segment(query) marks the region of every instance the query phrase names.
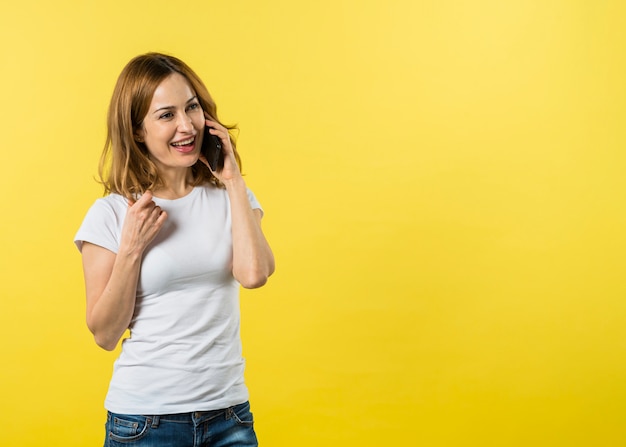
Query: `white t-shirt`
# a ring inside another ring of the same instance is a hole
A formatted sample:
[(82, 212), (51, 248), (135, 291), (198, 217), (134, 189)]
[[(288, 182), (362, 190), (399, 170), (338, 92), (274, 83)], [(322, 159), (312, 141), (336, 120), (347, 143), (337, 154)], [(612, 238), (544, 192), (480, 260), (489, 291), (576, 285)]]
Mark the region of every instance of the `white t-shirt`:
[[(130, 337), (123, 341), (121, 353), (115, 364), (105, 404), (109, 411), (126, 414), (167, 414), (220, 409), (248, 401), (248, 391), (244, 382), (244, 368), (239, 331), (239, 285), (232, 275), (232, 241), (230, 204), (226, 190), (207, 185), (195, 187), (189, 195), (176, 200), (154, 199), (155, 203), (168, 213), (168, 218), (153, 242), (145, 250), (138, 283), (135, 310), (130, 325)], [(117, 254), (128, 203), (121, 195), (112, 194), (96, 201), (87, 214), (74, 240), (80, 251), (83, 241), (99, 245)], [(247, 191), (252, 209), (261, 207), (252, 193)]]

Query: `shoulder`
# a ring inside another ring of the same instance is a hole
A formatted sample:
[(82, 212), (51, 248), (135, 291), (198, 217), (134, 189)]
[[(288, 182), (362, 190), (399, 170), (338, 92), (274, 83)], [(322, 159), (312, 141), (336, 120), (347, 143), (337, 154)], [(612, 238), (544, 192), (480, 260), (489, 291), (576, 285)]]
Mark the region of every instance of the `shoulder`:
[(88, 214), (98, 214), (113, 215), (119, 217), (125, 216), (128, 207), (128, 203), (126, 199), (120, 195), (116, 194), (110, 194), (110, 195), (97, 199), (90, 208)]
[(108, 226), (117, 227), (124, 221), (128, 207), (128, 203), (126, 199), (120, 195), (116, 194), (113, 194), (96, 199), (87, 212), (83, 224), (85, 226), (95, 227)]
[(89, 209), (74, 239), (74, 241), (80, 251), (82, 248), (82, 242), (89, 242), (104, 247), (111, 251), (116, 252), (119, 241), (119, 236), (121, 229), (128, 207), (127, 201), (122, 196), (115, 194), (97, 199)]

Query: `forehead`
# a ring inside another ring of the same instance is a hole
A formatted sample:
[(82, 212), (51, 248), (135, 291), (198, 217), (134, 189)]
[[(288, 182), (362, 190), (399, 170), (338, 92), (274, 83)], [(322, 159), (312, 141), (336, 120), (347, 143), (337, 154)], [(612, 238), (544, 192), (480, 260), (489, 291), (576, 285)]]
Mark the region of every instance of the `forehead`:
[(174, 73), (163, 80), (157, 87), (153, 95), (150, 108), (153, 110), (157, 108), (169, 106), (174, 106), (186, 103), (196, 95), (187, 79), (178, 73)]

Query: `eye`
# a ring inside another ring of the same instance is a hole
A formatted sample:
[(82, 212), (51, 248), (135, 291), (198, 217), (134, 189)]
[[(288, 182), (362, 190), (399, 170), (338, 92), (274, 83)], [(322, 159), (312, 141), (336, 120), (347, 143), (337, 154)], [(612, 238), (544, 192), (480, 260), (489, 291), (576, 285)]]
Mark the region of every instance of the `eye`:
[(196, 102), (193, 103), (192, 103), (188, 106), (188, 110), (197, 110), (201, 108), (200, 104)]
[(174, 116), (173, 113), (169, 112), (167, 112), (163, 114), (158, 118), (163, 119), (168, 119), (173, 117)]

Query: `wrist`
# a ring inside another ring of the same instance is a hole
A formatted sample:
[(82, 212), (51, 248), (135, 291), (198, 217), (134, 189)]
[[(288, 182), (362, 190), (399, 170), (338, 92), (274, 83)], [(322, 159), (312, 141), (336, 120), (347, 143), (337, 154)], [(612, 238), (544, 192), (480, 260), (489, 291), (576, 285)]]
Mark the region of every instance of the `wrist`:
[(222, 180), (222, 183), (228, 192), (243, 188), (245, 189), (245, 182), (241, 176), (236, 176), (236, 177), (226, 180)]
[(142, 257), (142, 251), (138, 249), (124, 245), (120, 245), (117, 255), (120, 258), (128, 261), (134, 263), (140, 261)]

